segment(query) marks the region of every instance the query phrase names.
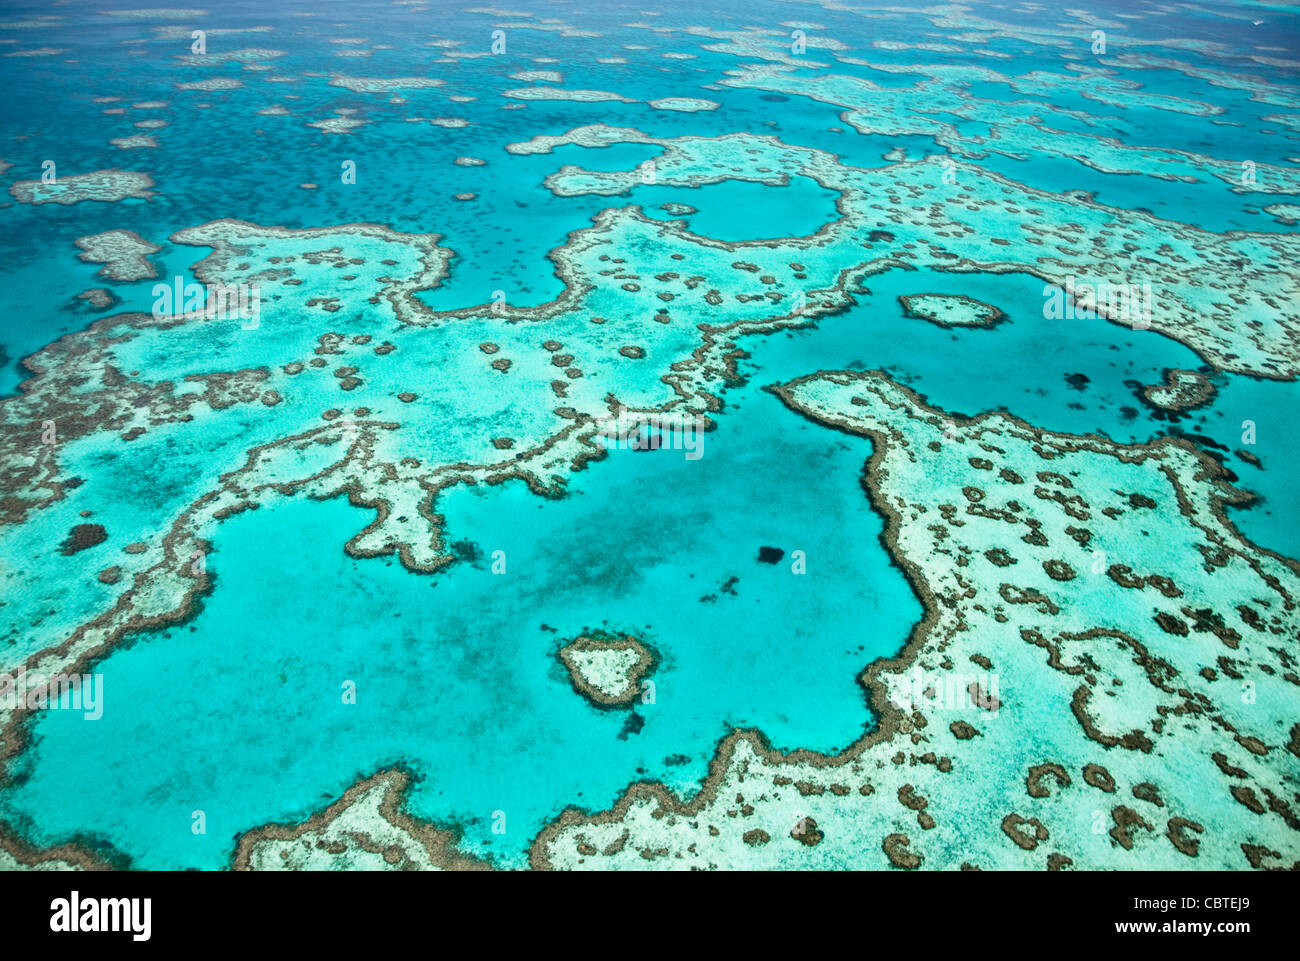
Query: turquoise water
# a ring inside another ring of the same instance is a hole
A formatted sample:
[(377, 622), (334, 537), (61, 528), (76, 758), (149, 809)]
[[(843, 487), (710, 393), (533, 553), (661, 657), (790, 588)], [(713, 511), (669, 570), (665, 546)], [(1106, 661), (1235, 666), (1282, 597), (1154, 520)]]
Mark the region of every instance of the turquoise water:
[[(417, 774), (410, 811), (464, 831), (463, 849), (520, 867), (533, 836), (568, 805), (603, 810), (637, 779), (694, 792), (728, 731), (756, 727), (777, 748), (838, 752), (875, 722), (856, 678), (869, 663), (899, 651), (923, 611), (881, 540), (883, 521), (859, 483), (870, 442), (810, 425), (762, 388), (821, 370), (882, 369), (944, 410), (967, 415), (1003, 408), (1037, 427), (1134, 443), (1181, 433), (1221, 460), (1258, 502), (1229, 515), (1250, 540), (1290, 557), (1300, 556), (1300, 443), (1291, 427), (1297, 384), (1213, 371), (1193, 348), (1151, 331), (1133, 331), (1093, 318), (1045, 320), (1042, 281), (1032, 276), (895, 269), (865, 277), (850, 306), (807, 327), (738, 339), (740, 382), (710, 384), (722, 403), (702, 457), (620, 451), (565, 477), (565, 497), (544, 500), (521, 483), (450, 487), (434, 503), (458, 561), (436, 574), (410, 573), (394, 557), (354, 560), (341, 548), (375, 516), (338, 498), (279, 497), (217, 525), (208, 562), (216, 586), (187, 621), (133, 638), (94, 667), (105, 675), (107, 711), (94, 725), (55, 711), (30, 724), (34, 742), (2, 772), (0, 817), (36, 844), (91, 838), (143, 868), (225, 867), (237, 836), (266, 822), (301, 820), (380, 767), (401, 761)], [(820, 66), (781, 65), (789, 44), (780, 32), (755, 40), (771, 60), (686, 28), (728, 31), (795, 17), (788, 4), (669, 5), (647, 30), (622, 8), (575, 13), (524, 3), (538, 17), (568, 17), (596, 36), (563, 36), (490, 13), (359, 3), (314, 19), (305, 3), (223, 5), (208, 24), (210, 52), (253, 46), (285, 51), (263, 73), (233, 62), (187, 67), (189, 20), (136, 20), (65, 6), (56, 25), (8, 30), (20, 51), (63, 51), (0, 59), (0, 81), (11, 94), (0, 113), (8, 181), (35, 179), (52, 156), (64, 175), (113, 168), (147, 171), (156, 183), (152, 200), (0, 206), (0, 393), (13, 405), (27, 355), (105, 315), (150, 309), (152, 282), (114, 283), (77, 258), (76, 238), (126, 228), (163, 247), (152, 259), (160, 278), (187, 277), (207, 249), (168, 242), (174, 232), (222, 218), (297, 229), (365, 222), (437, 236), (452, 253), (448, 276), (418, 299), (439, 312), (489, 303), (499, 290), (512, 308), (541, 307), (565, 292), (550, 255), (606, 209), (632, 205), (716, 243), (760, 242), (759, 254), (837, 220), (836, 193), (803, 176), (768, 186), (762, 163), (742, 157), (700, 188), (637, 183), (622, 195), (558, 197), (542, 183), (565, 164), (613, 174), (661, 157), (662, 147), (630, 143), (519, 156), (505, 146), (599, 122), (665, 138), (749, 132), (828, 152), (844, 164), (879, 170), (892, 149), (914, 159), (943, 151), (926, 125), (941, 120), (965, 139), (988, 136), (1015, 99), (1039, 104), (1049, 127), (1294, 170), (1300, 134), (1263, 117), (1300, 111), (1170, 69), (1132, 70), (1142, 91), (1229, 108), (1235, 127), (1137, 102), (1118, 107), (1084, 96), (1084, 82), (1026, 95), (999, 81), (955, 83), (965, 94), (906, 104), (922, 132), (859, 134), (841, 116), (846, 109), (787, 89), (834, 74), (862, 78), (901, 98), (919, 81), (982, 66), (1013, 76), (1070, 69), (1062, 50), (1007, 35), (970, 43), (918, 13), (884, 21), (810, 7), (821, 34), (845, 47), (806, 51)], [(319, 394), (287, 392), (273, 415), (207, 411), (125, 447), (111, 431), (68, 453), (66, 467), (88, 482), (25, 524), (2, 527), (4, 668), (53, 644), (112, 603), (116, 592), (93, 578), (131, 541), (154, 537), (256, 445), (317, 425)], [(239, 340), (190, 328), (117, 346), (116, 358), (138, 360), (143, 382), (281, 363), (286, 325), (306, 352), (323, 329), (403, 336), (402, 372), (437, 404), (410, 407), (406, 450), (436, 457), (448, 435), (478, 437), (524, 403), (524, 388), (449, 363), (457, 320), (412, 333), (361, 306), (323, 319), (277, 316), (276, 338)], [(1189, 183), (1140, 174), (1108, 175), (1045, 148), (1019, 159), (990, 153), (981, 168), (1041, 191), (1087, 190), (1101, 202), (1212, 230), (1294, 235), (1260, 208), (1300, 200), (1294, 193), (1237, 192), (1209, 174)], [(555, 654), (564, 641), (592, 628), (635, 634), (657, 651), (656, 700), (629, 711), (598, 710), (576, 695)], [(1261, 41), (1246, 23), (1188, 11), (1172, 22), (1149, 9), (1138, 35), (1193, 39), (1159, 54), (1200, 67), (1259, 75), (1300, 97), (1300, 72), (1247, 59)], [(898, 297), (920, 293), (964, 294), (1001, 308), (1006, 320), (989, 329), (945, 329), (904, 315)], [(1170, 418), (1138, 400), (1170, 368), (1206, 370), (1218, 392), (1207, 406)], [(633, 102), (516, 101), (505, 96), (519, 70), (559, 71), (558, 90), (609, 90)], [(620, 383), (589, 367), (572, 391), (659, 391), (655, 403), (671, 400), (666, 365)], [(443, 87), (360, 94), (329, 83), (332, 74), (380, 78), (438, 76)], [(65, 559), (55, 549), (85, 509), (110, 530), (108, 542)], [(506, 21), (510, 55), (442, 60), (444, 39), (481, 54)], [(720, 85), (756, 63), (778, 64), (780, 84)], [(962, 48), (956, 53), (876, 48), (934, 33)], [(665, 97), (707, 98), (718, 110), (686, 113), (652, 109), (644, 102)], [(365, 124), (338, 136), (307, 126), (343, 109)], [(226, 92), (184, 91), (175, 84), (221, 77), (243, 84)], [(680, 310), (675, 331), (726, 320), (722, 314)], [(156, 136), (157, 147), (122, 151), (109, 141), (140, 132)], [(75, 295), (102, 286), (120, 302), (101, 312)], [(1296, 50), (1295, 18), (1285, 19), (1268, 42)], [(408, 381), (365, 371), (389, 396)], [(893, 74), (836, 56), (914, 66)], [(473, 354), (486, 326), (474, 320), (462, 336)], [(10, 4), (7, 22), (49, 12)], [(193, 811), (206, 812), (208, 834), (191, 834)], [(345, 680), (357, 682), (358, 703), (341, 703)], [(355, 161), (357, 183), (341, 183), (340, 164)], [(775, 565), (758, 560), (763, 546), (785, 552)], [(504, 551), (506, 574), (492, 573), (493, 551)], [(506, 812), (506, 834), (491, 831), (495, 811)], [(791, 572), (795, 550), (806, 556), (807, 574)], [(545, 394), (542, 415), (565, 402)], [(1163, 168), (1135, 150), (1134, 165)], [(133, 126), (157, 115), (167, 127)]]
[[(704, 186), (690, 191), (673, 188), (642, 187), (632, 191), (631, 199), (642, 205), (649, 215), (662, 218), (684, 219), (691, 232), (715, 240), (734, 242), (809, 236), (815, 233), (826, 223), (838, 218), (835, 206), (836, 192), (823, 189), (807, 177), (794, 177), (789, 184), (778, 186), (732, 181)], [(696, 208), (697, 212), (683, 217), (659, 210), (659, 205), (668, 202), (684, 203)]]
[[(370, 519), (342, 501), (285, 500), (224, 524), (209, 563), (219, 586), (191, 623), (137, 639), (100, 666), (114, 703), (94, 726), (69, 713), (41, 718), (31, 777), (8, 794), (21, 825), (34, 810), (33, 832), (45, 839), (87, 829), (131, 856), (139, 868), (222, 867), (237, 832), (287, 814), (306, 816), (366, 772), (402, 759), (425, 777), (413, 794), (412, 811), (463, 826), (469, 847), (513, 865), (544, 822), (569, 804), (608, 806), (630, 781), (646, 776), (686, 790), (704, 775), (716, 742), (734, 727), (757, 727), (778, 747), (840, 751), (871, 719), (855, 675), (866, 662), (892, 653), (922, 609), (878, 543), (884, 525), (864, 498), (856, 477), (869, 445), (848, 435), (831, 443), (772, 397), (752, 387), (738, 393), (698, 461), (678, 451), (618, 452), (576, 480), (564, 501), (540, 500), (518, 484), (488, 490), (457, 487), (438, 502), (461, 553), (479, 555), (438, 576), (412, 576), (391, 559), (356, 561), (321, 544), (341, 544)], [(644, 727), (625, 735), (626, 713), (597, 710), (575, 695), (555, 655), (561, 642), (587, 627), (634, 632), (659, 652), (655, 703), (636, 708)], [(779, 502), (752, 479), (773, 464), (785, 478)], [(760, 563), (762, 546), (783, 548), (787, 563)], [(806, 552), (807, 574), (791, 574), (788, 561), (795, 549)], [(190, 834), (192, 810), (207, 813), (209, 834)], [(357, 704), (342, 704), (342, 681), (356, 681)], [(507, 812), (506, 835), (490, 832), (496, 810)], [(505, 551), (506, 574), (490, 571), (494, 551)], [(67, 792), (68, 783), (98, 784), (96, 792)]]

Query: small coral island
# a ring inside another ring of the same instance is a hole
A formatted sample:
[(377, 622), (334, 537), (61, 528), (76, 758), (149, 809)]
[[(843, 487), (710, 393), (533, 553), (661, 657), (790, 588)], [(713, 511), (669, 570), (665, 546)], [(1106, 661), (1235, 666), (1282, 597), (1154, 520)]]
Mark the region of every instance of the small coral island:
[(650, 648), (630, 635), (621, 637), (598, 631), (583, 634), (559, 649), (558, 656), (568, 672), (570, 680), (576, 691), (597, 707), (621, 707), (632, 703), (638, 694), (642, 680), (653, 670), (657, 659)]
[(1005, 314), (997, 307), (963, 295), (929, 294), (902, 295), (899, 299), (907, 316), (923, 319), (942, 327), (978, 327), (989, 328), (1006, 318)]

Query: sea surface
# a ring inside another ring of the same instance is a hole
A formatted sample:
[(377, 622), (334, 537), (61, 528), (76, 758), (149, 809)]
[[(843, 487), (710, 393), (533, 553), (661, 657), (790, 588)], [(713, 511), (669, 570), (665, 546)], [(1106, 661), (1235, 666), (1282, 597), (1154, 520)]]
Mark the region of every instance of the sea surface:
[[(91, 725), (72, 712), (47, 712), (0, 780), (0, 818), (37, 846), (75, 839), (143, 868), (224, 868), (238, 836), (264, 823), (300, 821), (376, 770), (398, 762), (416, 773), (408, 810), (463, 832), (460, 848), (504, 866), (524, 866), (531, 839), (565, 808), (608, 809), (632, 781), (659, 781), (687, 797), (700, 786), (719, 741), (735, 728), (756, 728), (779, 750), (840, 751), (876, 722), (858, 677), (867, 664), (900, 651), (924, 608), (882, 539), (886, 522), (861, 485), (871, 441), (814, 427), (763, 388), (820, 370), (881, 370), (955, 416), (1003, 409), (1038, 428), (1137, 443), (1182, 434), (1223, 462), (1255, 502), (1228, 512), (1247, 539), (1286, 556), (1300, 557), (1300, 441), (1296, 382), (1217, 371), (1187, 342), (1087, 315), (1064, 321), (1044, 316), (1044, 281), (1027, 273), (954, 273), (925, 268), (865, 276), (847, 308), (799, 328), (746, 337), (698, 461), (672, 450), (615, 452), (569, 477), (563, 497), (541, 498), (522, 482), (452, 487), (436, 503), (457, 560), (435, 574), (410, 571), (394, 556), (358, 560), (342, 548), (374, 515), (345, 498), (277, 497), (219, 525), (207, 561), (215, 585), (186, 620), (133, 636), (92, 668), (104, 675), (105, 716)], [(870, 169), (945, 151), (925, 133), (860, 133), (844, 120), (845, 107), (793, 91), (829, 74), (917, 93), (907, 109), (977, 144), (1013, 101), (1028, 101), (1052, 129), (1295, 172), (1300, 154), (1300, 19), (1270, 4), (1092, 4), (1090, 14), (1111, 24), (1111, 54), (1147, 55), (1266, 82), (1234, 88), (1170, 67), (1126, 71), (1095, 63), (1090, 24), (1035, 6), (995, 3), (950, 8), (951, 20), (913, 8), (801, 3), (544, 4), (511, 0), (509, 12), (440, 3), (225, 2), (206, 11), (117, 16), (106, 3), (7, 4), (0, 18), (0, 138), (7, 182), (39, 179), (47, 159), (68, 175), (121, 168), (150, 174), (152, 198), (0, 206), (0, 392), (19, 395), (25, 357), (111, 313), (152, 310), (152, 280), (113, 283), (77, 257), (76, 238), (126, 228), (162, 247), (151, 259), (161, 279), (188, 278), (206, 250), (168, 241), (179, 230), (226, 218), (292, 230), (367, 222), (439, 238), (453, 252), (447, 278), (417, 296), (436, 312), (482, 304), (504, 290), (513, 308), (543, 307), (565, 291), (549, 254), (606, 208), (629, 206), (722, 243), (811, 236), (837, 216), (835, 192), (806, 177), (777, 186), (732, 178), (694, 188), (640, 183), (618, 196), (557, 196), (542, 181), (565, 165), (625, 172), (662, 154), (652, 143), (514, 155), (505, 146), (599, 122), (665, 139), (749, 131), (832, 153), (841, 164)], [(160, 448), (82, 447), (77, 469), (100, 485), (62, 508), (48, 531), (0, 527), (0, 560), (23, 574), (40, 616), (7, 587), (0, 620), (12, 651), (40, 651), (112, 602), (106, 586), (68, 587), (51, 548), (84, 506), (110, 531), (157, 532), (260, 441), (239, 418), (199, 416)], [(1084, 190), (1098, 202), (1210, 231), (1296, 232), (1261, 207), (1300, 203), (1300, 194), (1241, 192), (1207, 173), (1190, 182), (1158, 177), (1168, 163), (1139, 150), (1125, 156), (1136, 173), (1106, 173), (1052, 150), (1048, 133), (1028, 129), (1019, 157), (990, 152), (970, 162), (1035, 190)], [(635, 635), (658, 653), (654, 703), (602, 711), (577, 696), (554, 652), (563, 641), (595, 628)], [(1006, 317), (990, 329), (945, 328), (905, 314), (898, 297), (918, 293), (964, 295), (998, 307)], [(1170, 369), (1203, 370), (1216, 390), (1211, 402), (1179, 415), (1150, 407), (1138, 395)], [(152, 368), (159, 378), (269, 363), (253, 338)], [(331, 84), (338, 77), (441, 79), (442, 86), (371, 93)], [(531, 87), (615, 92), (627, 101), (522, 100), (506, 92)], [(933, 82), (983, 103), (967, 117), (935, 109), (917, 84)], [(466, 427), (497, 387), (487, 377), (453, 383)], [(1079, 65), (1104, 68), (1140, 85), (1099, 102)], [(743, 66), (776, 65), (782, 92), (722, 84)], [(972, 67), (1054, 79), (1029, 93), (969, 73)], [(1050, 44), (976, 21), (1055, 25)], [(665, 97), (711, 100), (717, 108), (684, 113), (648, 105)], [(121, 302), (101, 313), (76, 298), (88, 288), (106, 288)], [(205, 29), (210, 66), (187, 59), (194, 29)], [(240, 82), (234, 89), (184, 90), (177, 85), (219, 77)], [(796, 550), (813, 559), (793, 590), (787, 569)], [(308, 125), (342, 116), (362, 123), (340, 134)], [(121, 149), (112, 139), (151, 134), (157, 146)], [(340, 677), (357, 682), (358, 704), (340, 703)], [(555, 71), (563, 80), (518, 81), (519, 71)], [(1222, 106), (1224, 115), (1168, 109), (1173, 104)], [(492, 573), (493, 551), (505, 551), (511, 576)], [(790, 55), (793, 30), (809, 35), (806, 53)], [(431, 383), (455, 374), (428, 365), (418, 376)], [(759, 560), (763, 546), (785, 552), (777, 565)], [(506, 53), (492, 54), (493, 30), (504, 30)], [(1125, 45), (1130, 35), (1180, 46)], [(755, 46), (729, 50), (730, 30)], [(201, 809), (208, 832), (189, 829)]]

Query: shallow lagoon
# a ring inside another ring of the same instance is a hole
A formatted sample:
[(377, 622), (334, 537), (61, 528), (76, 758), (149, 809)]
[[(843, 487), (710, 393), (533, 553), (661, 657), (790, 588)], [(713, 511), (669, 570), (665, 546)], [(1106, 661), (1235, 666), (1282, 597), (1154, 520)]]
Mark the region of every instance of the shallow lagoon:
[[(353, 561), (340, 548), (370, 517), (342, 502), (288, 501), (234, 518), (221, 526), (209, 564), (218, 585), (194, 621), (136, 642), (102, 663), (109, 707), (98, 723), (55, 713), (40, 719), (30, 778), (7, 794), (2, 813), (47, 839), (87, 829), (149, 867), (221, 867), (231, 855), (234, 835), (270, 820), (307, 816), (362, 775), (402, 758), (425, 778), (413, 792), (412, 811), (466, 828), (466, 847), (518, 865), (532, 836), (567, 804), (607, 807), (630, 781), (649, 777), (688, 791), (704, 775), (716, 742), (733, 727), (759, 727), (777, 747), (838, 751), (857, 737), (871, 720), (856, 676), (870, 661), (898, 650), (921, 608), (878, 540), (883, 527), (857, 481), (870, 444), (808, 425), (755, 384), (735, 393), (738, 409), (723, 416), (694, 462), (679, 451), (617, 452), (575, 477), (566, 500), (542, 501), (520, 485), (450, 491), (437, 504), (461, 553), (480, 555), (433, 577), (408, 573), (392, 559)], [(636, 632), (659, 651), (655, 704), (637, 708), (645, 727), (620, 739), (628, 712), (597, 710), (575, 693), (553, 654), (565, 639), (600, 626)], [(209, 835), (190, 835), (190, 813), (206, 810)], [(758, 562), (761, 546), (779, 546), (787, 556), (775, 565)], [(342, 680), (358, 683), (358, 704), (341, 705)], [(494, 810), (507, 811), (508, 834), (490, 834)], [(805, 551), (808, 574), (790, 573), (793, 550)], [(491, 574), (491, 554), (505, 550), (507, 574)], [(97, 792), (67, 792), (67, 783), (96, 783)], [(783, 477), (777, 500), (763, 477)]]

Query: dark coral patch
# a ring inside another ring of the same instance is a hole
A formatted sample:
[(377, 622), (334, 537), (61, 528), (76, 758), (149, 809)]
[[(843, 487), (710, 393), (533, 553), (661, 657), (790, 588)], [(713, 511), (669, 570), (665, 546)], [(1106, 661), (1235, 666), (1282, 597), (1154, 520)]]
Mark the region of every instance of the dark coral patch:
[(64, 555), (71, 555), (104, 542), (107, 538), (106, 529), (100, 524), (78, 524), (71, 529), (68, 536), (60, 545), (60, 552)]
[(1049, 576), (1055, 580), (1060, 581), (1068, 581), (1074, 579), (1076, 574), (1072, 567), (1063, 561), (1054, 559), (1050, 559), (1043, 562), (1044, 569)]

